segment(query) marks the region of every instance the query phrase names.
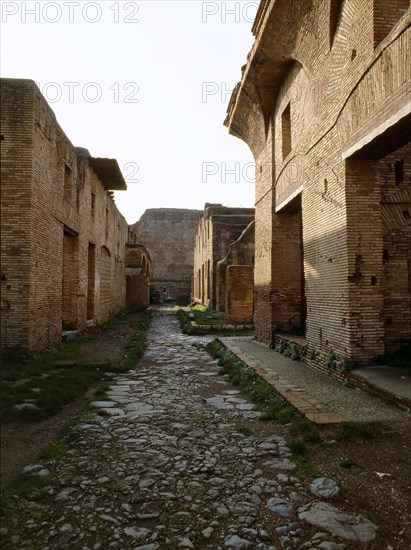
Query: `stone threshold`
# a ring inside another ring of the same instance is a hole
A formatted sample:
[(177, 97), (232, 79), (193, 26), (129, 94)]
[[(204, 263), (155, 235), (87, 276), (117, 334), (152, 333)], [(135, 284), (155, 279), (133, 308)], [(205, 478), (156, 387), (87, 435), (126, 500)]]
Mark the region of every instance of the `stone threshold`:
[[(353, 382), (355, 386), (360, 388), (364, 391), (381, 399), (406, 411), (411, 410), (411, 398), (401, 395), (390, 390), (375, 383), (373, 380), (366, 377), (367, 367), (361, 367), (357, 372), (355, 370), (349, 373), (348, 378)], [(401, 370), (390, 367), (385, 368), (395, 371), (393, 370)], [(368, 369), (379, 368), (371, 365)]]
[(275, 391), (283, 397), (287, 402), (290, 405), (311, 421), (318, 425), (328, 425), (349, 422), (348, 418), (334, 411), (327, 405), (321, 402), (309, 394), (304, 390), (292, 384), (282, 377), (276, 372), (265, 366), (257, 360), (245, 353), (237, 346), (233, 343), (217, 339), (220, 343), (235, 355), (257, 374), (261, 378), (273, 387)]

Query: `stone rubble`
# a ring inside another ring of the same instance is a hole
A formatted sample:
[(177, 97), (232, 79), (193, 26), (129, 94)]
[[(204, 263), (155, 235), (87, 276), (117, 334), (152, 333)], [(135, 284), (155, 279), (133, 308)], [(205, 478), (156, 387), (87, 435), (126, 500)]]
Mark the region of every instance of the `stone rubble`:
[(342, 511), (322, 499), (336, 495), (338, 487), (334, 481), (320, 478), (311, 484), (311, 492), (292, 473), (296, 466), (284, 439), (276, 434), (260, 438), (241, 434), (235, 427), (245, 419), (258, 419), (258, 411), (218, 373), (218, 365), (201, 347), (210, 337), (192, 337), (181, 335), (175, 315), (156, 315), (153, 319), (145, 355), (136, 368), (116, 378), (108, 393), (108, 401), (94, 401), (94, 412), (81, 420), (70, 432), (69, 448), (64, 457), (24, 468), (25, 475), (42, 477), (43, 485), (25, 498), (14, 496), (11, 510), (2, 523), (2, 548), (51, 550), (78, 548), (84, 550), (127, 548), (146, 550), (179, 549), (241, 549), (274, 550), (280, 548), (339, 550), (345, 547), (344, 541), (368, 542), (375, 538), (377, 527), (365, 518)]

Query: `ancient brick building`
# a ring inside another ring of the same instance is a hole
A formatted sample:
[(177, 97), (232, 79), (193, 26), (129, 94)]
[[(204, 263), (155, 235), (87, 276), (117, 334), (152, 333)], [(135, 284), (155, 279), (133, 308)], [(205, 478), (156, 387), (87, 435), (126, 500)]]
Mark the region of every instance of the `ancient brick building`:
[(255, 223), (253, 220), (242, 233), (238, 239), (230, 244), (228, 252), (225, 258), (217, 262), (216, 270), (217, 272), (216, 284), (217, 302), (217, 310), (224, 311), (228, 320), (233, 323), (253, 322), (254, 306), (254, 264), (255, 242)]
[(1, 331), (2, 347), (32, 352), (61, 341), (62, 331), (69, 330), (83, 331), (88, 324), (103, 323), (125, 307), (125, 245), (127, 238), (127, 223), (114, 204), (112, 191), (127, 189), (116, 160), (91, 157), (87, 150), (74, 147), (58, 124), (53, 112), (33, 81), (27, 80), (2, 79), (1, 84), (1, 237), (1, 298)]
[(201, 213), (199, 210), (158, 208), (160, 209), (149, 209), (141, 216), (140, 220), (130, 227), (136, 236), (137, 242), (145, 246), (149, 252), (153, 262), (152, 291), (152, 298), (159, 303), (176, 303), (180, 305), (188, 305), (191, 300), (191, 293), (193, 265), (193, 252), (195, 240), (195, 234)]
[(409, 0), (262, 0), (253, 27), (255, 42), (229, 105), (226, 123), (230, 132), (248, 143), (256, 161), (256, 227), (255, 278), (256, 292), (255, 317), (258, 339), (268, 342), (273, 331), (279, 328), (288, 330), (306, 324), (307, 362), (336, 371), (346, 360), (361, 364), (375, 356), (398, 347), (400, 341), (411, 338), (411, 155), (410, 142), (411, 52)]
[(226, 291), (219, 283), (217, 275), (217, 263), (225, 258), (229, 250), (230, 244), (237, 240), (246, 228), (254, 219), (254, 208), (240, 208), (226, 207), (219, 204), (212, 204), (206, 203), (203, 214), (199, 221), (195, 243), (194, 258), (194, 274), (193, 297), (194, 301), (216, 311), (218, 306), (221, 311), (225, 311), (225, 301), (218, 302), (218, 286), (220, 286), (222, 297)]
[(138, 310), (144, 310), (150, 305), (150, 284), (153, 270), (151, 257), (146, 248), (142, 245), (137, 243), (137, 237), (131, 229), (129, 229), (128, 241), (126, 247), (125, 265), (126, 283), (126, 306), (129, 311)]

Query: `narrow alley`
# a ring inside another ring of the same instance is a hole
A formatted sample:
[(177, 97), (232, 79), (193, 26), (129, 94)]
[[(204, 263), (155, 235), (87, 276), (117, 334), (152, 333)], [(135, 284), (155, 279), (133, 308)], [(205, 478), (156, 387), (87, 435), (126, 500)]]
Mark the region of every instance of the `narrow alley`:
[(35, 549), (76, 548), (86, 549), (125, 548), (156, 550), (180, 548), (228, 549), (321, 548), (331, 550), (352, 547), (375, 538), (377, 526), (365, 518), (346, 513), (327, 501), (340, 490), (334, 481), (321, 478), (307, 488), (293, 474), (295, 465), (283, 438), (275, 434), (259, 437), (242, 433), (241, 424), (246, 419), (257, 419), (259, 414), (219, 372), (219, 366), (202, 347), (212, 337), (192, 337), (181, 334), (176, 316), (163, 311), (154, 315), (148, 338), (148, 349), (136, 369), (118, 377), (110, 388), (108, 401), (93, 402), (95, 412), (76, 425), (70, 433), (69, 450), (62, 458), (25, 467), (26, 472), (51, 481), (31, 494), (28, 500), (15, 498), (14, 528), (2, 528), (3, 548)]

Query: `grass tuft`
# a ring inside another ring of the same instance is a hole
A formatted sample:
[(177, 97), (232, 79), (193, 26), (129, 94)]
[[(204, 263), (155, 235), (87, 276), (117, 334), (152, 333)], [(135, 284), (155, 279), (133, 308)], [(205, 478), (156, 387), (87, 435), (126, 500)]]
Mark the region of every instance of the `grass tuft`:
[(287, 444), (293, 456), (305, 456), (307, 453), (307, 448), (304, 442), (300, 439), (293, 439), (295, 440), (291, 440), (287, 441)]
[(252, 429), (251, 429), (247, 426), (243, 424), (236, 424), (235, 428), (237, 432), (238, 432), (248, 437), (256, 437), (256, 435)]

